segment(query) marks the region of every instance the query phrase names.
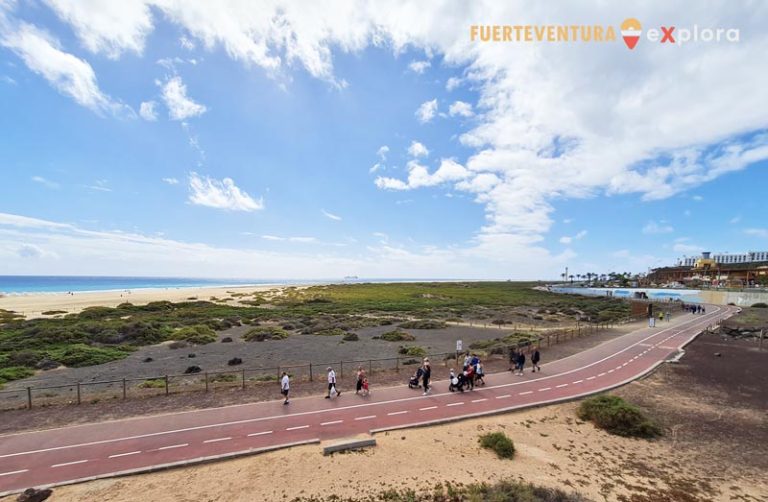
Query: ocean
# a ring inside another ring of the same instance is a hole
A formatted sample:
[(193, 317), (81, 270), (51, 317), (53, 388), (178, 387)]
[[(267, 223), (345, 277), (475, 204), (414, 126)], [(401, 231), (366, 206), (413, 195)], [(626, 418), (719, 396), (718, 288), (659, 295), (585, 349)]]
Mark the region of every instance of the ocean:
[(180, 278), (154, 277), (118, 277), (96, 276), (0, 276), (0, 294), (46, 293), (127, 290), (152, 288), (154, 289), (200, 287), (254, 285), (279, 283), (284, 284), (293, 281), (220, 279)]

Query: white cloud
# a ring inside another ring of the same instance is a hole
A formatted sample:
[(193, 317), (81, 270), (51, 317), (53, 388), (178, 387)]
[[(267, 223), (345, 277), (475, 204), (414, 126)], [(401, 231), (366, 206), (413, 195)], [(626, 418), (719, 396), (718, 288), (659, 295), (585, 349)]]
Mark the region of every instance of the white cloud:
[(431, 65), (430, 61), (424, 60), (420, 61), (414, 60), (408, 65), (409, 69), (415, 73), (419, 74), (423, 74)]
[(424, 156), (425, 157), (429, 155), (429, 150), (421, 143), (416, 141), (412, 141), (410, 147), (409, 145), (408, 151), (409, 155), (416, 158)]
[(387, 168), (381, 163), (376, 163), (369, 169), (369, 173), (374, 173), (380, 170), (383, 170)]
[(461, 85), (463, 81), (461, 78), (454, 77), (450, 77), (447, 81), (445, 86), (447, 91), (449, 92), (453, 90)]
[(588, 232), (586, 230), (582, 230), (573, 236), (564, 236), (559, 239), (560, 244), (571, 244), (573, 241), (582, 239), (586, 236)]
[(192, 171), (189, 177), (189, 187), (190, 191), (189, 200), (192, 204), (233, 211), (256, 211), (265, 208), (262, 198), (254, 199), (235, 185), (234, 181), (230, 178), (225, 178), (220, 181), (207, 176), (203, 177)]
[(206, 112), (207, 108), (204, 105), (196, 103), (187, 96), (187, 89), (180, 76), (175, 76), (167, 81), (162, 89), (162, 96), (165, 103), (169, 110), (169, 115), (172, 120), (185, 120), (192, 117), (198, 116)]
[(382, 162), (386, 160), (387, 155), (390, 150), (388, 146), (387, 145), (383, 145), (377, 150), (377, 154), (381, 160)]
[(108, 180), (98, 179), (91, 185), (83, 185), (84, 187), (95, 191), (108, 192), (112, 192), (112, 189), (108, 185)]
[(193, 50), (197, 47), (193, 40), (190, 39), (186, 36), (181, 36), (179, 39), (179, 43), (181, 47), (187, 50)]
[(643, 228), (641, 233), (651, 235), (654, 234), (660, 234), (671, 233), (675, 230), (673, 227), (662, 220), (659, 224), (655, 221), (649, 221)]
[(569, 224), (574, 220), (570, 218), (566, 218), (562, 220), (563, 224)]
[(69, 53), (62, 51), (58, 41), (47, 33), (27, 23), (19, 23), (12, 29), (4, 29), (0, 18), (0, 44), (10, 49), (20, 57), (29, 69), (45, 78), (58, 91), (74, 99), (77, 103), (98, 113), (106, 112), (130, 115), (134, 113), (127, 107), (114, 101), (99, 88), (94, 70), (89, 63)]
[(261, 235), (262, 239), (270, 241), (282, 241), (298, 243), (313, 243), (317, 242), (317, 239), (313, 237), (304, 237), (300, 236), (290, 237), (284, 237), (272, 235)]
[(740, 222), (741, 220), (741, 216), (736, 216), (732, 218), (729, 221), (730, 224), (736, 224)]
[(747, 235), (764, 238), (768, 238), (768, 229), (762, 228), (749, 228), (744, 230), (744, 233)]
[(437, 111), (438, 106), (437, 99), (432, 99), (434, 100), (423, 102), (419, 107), (415, 113), (418, 119), (422, 123), (426, 123), (432, 120)]
[(175, 185), (179, 183), (179, 181), (177, 178), (171, 177), (166, 177), (161, 180), (170, 185)]
[(695, 201), (702, 201), (704, 198), (702, 196), (698, 195), (695, 195), (691, 196), (691, 199)]
[(324, 216), (332, 220), (338, 221), (342, 221), (342, 217), (326, 211), (327, 210), (322, 209), (321, 211)]
[(41, 176), (32, 176), (31, 180), (44, 186), (51, 189), (57, 189), (60, 187), (59, 183), (49, 180)]
[(149, 101), (147, 102), (141, 102), (140, 107), (139, 115), (144, 119), (148, 121), (157, 121), (157, 113), (155, 109), (156, 103), (153, 101)]
[(394, 190), (408, 190), (423, 187), (435, 186), (445, 183), (463, 180), (470, 176), (469, 171), (463, 166), (459, 164), (452, 159), (442, 159), (439, 167), (434, 173), (430, 174), (427, 168), (416, 161), (409, 161), (408, 166), (409, 173), (407, 183), (393, 178), (379, 177), (374, 181), (379, 188)]
[(6, 75), (2, 75), (1, 77), (0, 75), (0, 80), (10, 85), (17, 85), (17, 84), (16, 80), (11, 77)]
[(471, 104), (461, 101), (456, 101), (450, 105), (449, 110), (449, 116), (455, 116), (470, 117), (474, 115)]
[(84, 2), (80, 0), (44, 0), (61, 19), (71, 25), (83, 45), (91, 52), (104, 54), (116, 60), (124, 51), (131, 51), (138, 54), (142, 53), (146, 37), (153, 29), (152, 18), (148, 2), (140, 1), (103, 0), (92, 2)]
[(678, 253), (689, 254), (698, 254), (705, 250), (703, 247), (693, 244), (675, 243), (672, 248), (674, 252)]

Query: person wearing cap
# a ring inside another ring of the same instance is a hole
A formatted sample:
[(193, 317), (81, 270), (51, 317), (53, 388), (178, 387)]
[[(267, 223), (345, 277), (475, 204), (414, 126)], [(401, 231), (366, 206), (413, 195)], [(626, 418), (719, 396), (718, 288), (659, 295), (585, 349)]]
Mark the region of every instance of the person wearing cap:
[(332, 391), (339, 397), (341, 393), (336, 387), (336, 375), (334, 370), (329, 366), (327, 369), (328, 375), (327, 379), (328, 383), (328, 393), (325, 398), (330, 400)]

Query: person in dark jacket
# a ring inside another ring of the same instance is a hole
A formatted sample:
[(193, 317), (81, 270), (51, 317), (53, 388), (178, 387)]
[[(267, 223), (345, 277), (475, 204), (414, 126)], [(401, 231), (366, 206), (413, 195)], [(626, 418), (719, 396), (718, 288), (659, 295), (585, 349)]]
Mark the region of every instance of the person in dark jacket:
[(533, 353), (531, 357), (531, 361), (533, 368), (532, 372), (541, 371), (539, 364), (541, 357), (538, 347), (535, 347)]
[(422, 379), (424, 391), (423, 395), (427, 395), (430, 391), (429, 383), (431, 376), (431, 368), (430, 363), (428, 358), (424, 358)]
[(518, 352), (518, 360), (517, 358), (518, 366), (518, 373), (516, 373), (520, 376), (523, 376), (524, 372), (524, 367), (526, 359), (526, 357), (523, 351)]

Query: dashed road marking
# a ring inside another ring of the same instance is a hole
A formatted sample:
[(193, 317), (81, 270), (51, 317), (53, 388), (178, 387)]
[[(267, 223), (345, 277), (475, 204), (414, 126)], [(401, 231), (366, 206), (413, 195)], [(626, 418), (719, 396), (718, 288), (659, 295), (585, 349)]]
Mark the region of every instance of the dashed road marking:
[(570, 384), (565, 383), (563, 384), (557, 385), (556, 388), (562, 388), (567, 386)]
[(524, 391), (526, 392), (521, 392), (517, 395), (526, 395), (531, 394), (534, 392), (532, 391)]
[(597, 377), (595, 376), (590, 376), (592, 377), (587, 377), (586, 380), (593, 380)]
[(455, 403), (450, 403), (446, 405), (447, 407), (458, 406), (465, 404), (464, 402), (457, 402)]
[(551, 390), (551, 387), (544, 387), (546, 388), (542, 388), (538, 389), (539, 392)]
[(179, 444), (166, 446), (158, 448), (156, 449), (159, 451), (165, 450), (178, 448), (185, 447), (189, 445), (188, 443), (182, 443), (184, 444)]
[(582, 380), (578, 380), (571, 383), (575, 384), (581, 383), (584, 381)]
[(428, 407), (420, 408), (419, 411), (425, 411), (435, 409), (438, 407), (436, 406), (430, 406), (432, 407)]
[(51, 468), (55, 468), (68, 466), (73, 465), (80, 464), (88, 462), (87, 458), (86, 460), (81, 460), (63, 463), (51, 465)]
[(285, 429), (286, 431), (290, 431), (304, 429), (309, 428), (309, 425), (301, 425), (303, 426), (290, 427)]
[(320, 423), (321, 426), (326, 426), (338, 424), (343, 423), (343, 420), (337, 420), (333, 421), (325, 422)]
[(212, 443), (230, 440), (233, 438), (231, 437), (221, 437), (223, 438), (218, 438), (206, 440), (205, 440), (202, 442), (206, 444), (208, 443)]
[(370, 415), (368, 416), (358, 417), (353, 420), (357, 421), (367, 420), (371, 419), (376, 418), (376, 415)]
[(606, 372), (609, 374), (615, 371), (615, 369), (611, 369)]
[(489, 400), (486, 398), (480, 398), (482, 399), (477, 399), (470, 401), (473, 403), (477, 403)]
[(20, 474), (26, 472), (28, 472), (28, 469), (23, 469), (21, 470), (13, 471), (2, 473), (0, 473), (0, 476), (8, 476), (16, 474)]
[(505, 395), (496, 396), (496, 399), (503, 399), (511, 397), (511, 395), (509, 394), (503, 394)]
[(410, 411), (405, 410), (401, 410), (403, 411), (391, 412), (386, 415), (391, 416), (403, 414), (406, 414)]
[(141, 453), (141, 451), (132, 451), (134, 452), (129, 452), (117, 454), (110, 455), (108, 458), (116, 458), (133, 455)]
[(274, 433), (272, 432), (274, 431), (262, 431), (264, 432), (251, 433), (246, 436), (249, 437), (265, 435)]
[(601, 377), (606, 375), (606, 373), (604, 372), (600, 373), (596, 376)]

